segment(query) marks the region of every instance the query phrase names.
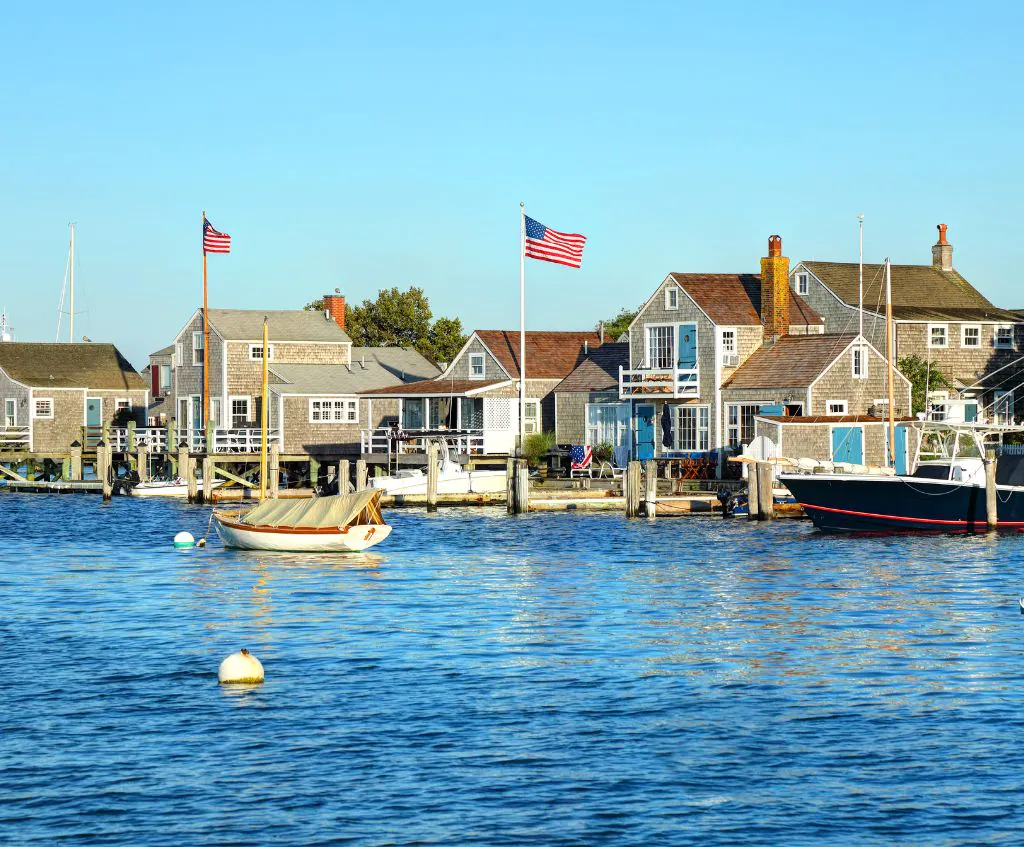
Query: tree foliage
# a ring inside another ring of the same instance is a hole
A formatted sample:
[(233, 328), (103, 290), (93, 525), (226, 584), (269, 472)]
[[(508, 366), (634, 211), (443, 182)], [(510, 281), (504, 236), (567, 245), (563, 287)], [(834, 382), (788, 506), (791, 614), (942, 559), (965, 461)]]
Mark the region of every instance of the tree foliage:
[[(349, 306), (346, 311), (346, 330), (356, 346), (389, 346), (412, 347), (433, 362), (449, 362), (465, 343), (466, 336), (459, 318), (440, 317), (434, 320), (427, 296), (421, 288), (413, 286), (402, 292), (396, 287), (380, 290), (375, 300), (366, 299), (359, 305)], [(306, 310), (322, 311), (324, 307), (323, 299), (319, 298), (305, 305)]]
[(925, 411), (926, 405), (926, 386), (928, 391), (947, 390), (953, 387), (951, 382), (940, 370), (915, 354), (898, 360), (897, 365), (898, 369), (911, 383), (911, 408), (912, 414)]
[(614, 342), (624, 333), (628, 331), (629, 325), (634, 319), (638, 313), (639, 309), (631, 309), (623, 308), (615, 317), (607, 319), (603, 322), (606, 340)]

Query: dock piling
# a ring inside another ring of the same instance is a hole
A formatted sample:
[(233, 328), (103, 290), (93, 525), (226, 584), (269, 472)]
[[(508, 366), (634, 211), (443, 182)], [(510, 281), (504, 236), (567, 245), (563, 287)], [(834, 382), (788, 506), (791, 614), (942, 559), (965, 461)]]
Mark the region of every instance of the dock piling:
[(277, 498), (279, 493), (280, 471), (280, 447), (277, 441), (271, 443), (269, 450), (269, 461), (267, 487), (268, 495), (272, 498)]
[(367, 465), (366, 461), (363, 459), (356, 460), (356, 480), (355, 485), (358, 492), (366, 489), (368, 484)]
[(104, 502), (108, 501), (112, 498), (113, 488), (112, 482), (114, 474), (112, 460), (112, 448), (105, 443), (101, 441), (97, 448), (97, 474), (102, 484), (102, 497)]
[(202, 498), (203, 502), (212, 502), (212, 484), (215, 473), (214, 468), (214, 460), (208, 455), (202, 459), (203, 479), (203, 483)]
[(350, 484), (350, 461), (347, 459), (341, 459), (338, 464), (337, 478), (338, 484), (338, 493), (342, 495), (348, 493), (348, 488)]
[(187, 496), (188, 502), (193, 503), (198, 501), (198, 484), (196, 472), (196, 459), (189, 454), (186, 449), (184, 461), (182, 465), (187, 483)]
[(514, 474), (515, 484), (514, 497), (516, 514), (522, 514), (529, 511), (529, 468), (527, 459), (517, 459), (515, 465), (515, 470)]
[(985, 468), (986, 498), (986, 521), (988, 530), (996, 530), (998, 525), (998, 503), (996, 483), (997, 456), (993, 448), (986, 449)]
[(644, 462), (644, 487), (645, 513), (648, 518), (656, 518), (657, 485), (657, 464), (655, 460), (651, 459)]
[(514, 514), (515, 484), (515, 460), (509, 456), (506, 463), (506, 496), (507, 514)]
[(758, 462), (754, 465), (756, 470), (755, 481), (755, 487), (757, 491), (758, 511), (757, 509), (757, 520), (774, 520), (773, 472), (771, 462)]
[(435, 512), (437, 509), (437, 501), (439, 474), (439, 445), (437, 441), (431, 440), (427, 446), (427, 502), (426, 507), (428, 512)]
[(70, 458), (69, 480), (82, 480), (83, 476), (82, 471), (82, 446), (77, 440), (71, 443), (70, 452)]
[(630, 518), (639, 516), (642, 492), (641, 487), (641, 465), (639, 461), (634, 460), (627, 463), (627, 467), (623, 479), (624, 496), (626, 517)]

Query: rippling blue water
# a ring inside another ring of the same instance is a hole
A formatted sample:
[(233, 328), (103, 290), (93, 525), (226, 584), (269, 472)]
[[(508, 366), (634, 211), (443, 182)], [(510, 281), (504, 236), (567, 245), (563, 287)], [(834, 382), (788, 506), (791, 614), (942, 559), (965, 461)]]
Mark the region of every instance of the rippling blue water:
[[(180, 528), (203, 534), (209, 512), (197, 507), (124, 498), (102, 507), (96, 497), (0, 496), (4, 543), (0, 590), (0, 841), (15, 844), (691, 844), (994, 844), (1020, 838), (1022, 644), (1022, 537), (831, 538), (791, 520), (764, 526), (701, 518), (627, 522), (618, 515), (537, 514), (511, 519), (498, 510), (392, 511), (394, 534), (373, 556), (319, 559), (225, 551), (215, 540), (208, 549), (175, 553), (169, 541)], [(249, 690), (217, 686), (217, 664), (244, 645), (267, 667), (267, 683)]]

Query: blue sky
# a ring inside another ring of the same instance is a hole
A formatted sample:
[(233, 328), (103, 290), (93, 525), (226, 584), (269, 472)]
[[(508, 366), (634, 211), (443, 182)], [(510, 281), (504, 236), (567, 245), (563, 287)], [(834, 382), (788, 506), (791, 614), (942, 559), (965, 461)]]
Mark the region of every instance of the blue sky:
[(770, 233), (781, 233), (791, 259), (856, 260), (856, 214), (865, 213), (865, 259), (928, 263), (937, 223), (947, 222), (957, 268), (1001, 307), (1024, 307), (1017, 276), (1022, 226), (1020, 60), (1021, 6), (989, 3), (979, 12), (961, 3), (649, 4), (631, 9), (619, 3), (510, 4), (316, 3), (297, 5), (222, 3), (149, 4), (15, 5), (5, 11), (5, 46), (0, 58), (0, 298), (21, 340), (53, 340), (66, 257), (68, 221), (77, 221), (77, 334), (114, 342), (141, 368), (150, 350), (166, 345), (201, 300), (200, 212), (233, 237), (233, 253), (209, 258), (212, 307), (292, 308), (336, 287), (357, 302), (388, 286), (423, 286), (436, 314), (459, 315), (468, 329), (518, 326), (518, 202), (544, 224), (589, 236), (582, 270), (534, 262), (527, 264), (528, 327), (578, 329), (643, 301), (668, 271), (756, 272)]

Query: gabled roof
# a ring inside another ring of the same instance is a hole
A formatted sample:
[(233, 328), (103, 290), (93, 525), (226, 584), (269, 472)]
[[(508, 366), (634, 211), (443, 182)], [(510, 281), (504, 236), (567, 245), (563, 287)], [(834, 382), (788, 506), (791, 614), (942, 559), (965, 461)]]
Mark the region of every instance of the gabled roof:
[(267, 317), (269, 340), (274, 341), (321, 342), (351, 342), (351, 338), (343, 331), (333, 319), (326, 317), (323, 312), (300, 310), (258, 310), (210, 309), (209, 322), (225, 340), (260, 342), (263, 336), (263, 318)]
[(377, 396), (388, 397), (398, 396), (403, 397), (415, 397), (444, 395), (461, 396), (471, 395), (492, 388), (510, 384), (511, 380), (457, 380), (438, 378), (384, 388), (367, 390), (360, 393), (366, 396), (377, 397)]
[[(896, 319), (913, 320), (966, 320), (1011, 321), (1020, 319), (1011, 312), (996, 307), (955, 270), (947, 272), (929, 265), (895, 265), (891, 265), (891, 282), (893, 314)], [(845, 303), (854, 307), (858, 304), (859, 268), (857, 263), (802, 261), (801, 265), (805, 267)], [(866, 311), (884, 312), (885, 300), (885, 266), (881, 264), (864, 264), (863, 269), (864, 289), (863, 302)]]
[(560, 392), (617, 391), (619, 386), (619, 367), (629, 367), (629, 343), (607, 343), (591, 352), (589, 356), (574, 369), (571, 374), (555, 387), (553, 391)]
[(159, 357), (173, 356), (175, 351), (175, 346), (173, 343), (150, 354), (150, 358)]
[(146, 390), (146, 382), (112, 344), (94, 343), (32, 343), (8, 342), (0, 344), (0, 366), (11, 378), (28, 386), (59, 388), (86, 388), (100, 390)]
[(778, 339), (772, 344), (764, 345), (752, 354), (731, 376), (724, 384), (722, 388), (745, 389), (801, 387), (809, 386), (856, 338), (856, 334), (812, 334), (808, 335), (787, 335)]
[[(542, 331), (527, 331), (526, 336), (526, 365), (527, 379), (563, 379), (582, 361), (584, 344), (592, 351), (601, 345), (600, 338), (596, 332)], [(511, 378), (519, 378), (519, 331), (477, 330), (472, 334), (479, 338)]]
[[(683, 289), (717, 326), (761, 325), (761, 277), (756, 274), (728, 274), (670, 273), (670, 277)], [(791, 292), (789, 325), (822, 325), (825, 321), (803, 298)]]
[(372, 389), (400, 386), (432, 377), (438, 373), (438, 369), (414, 350), (403, 348), (354, 348), (351, 367), (344, 365), (310, 364), (286, 364), (268, 363), (268, 369), (282, 381), (274, 386), (274, 392), (282, 394), (353, 394)]

